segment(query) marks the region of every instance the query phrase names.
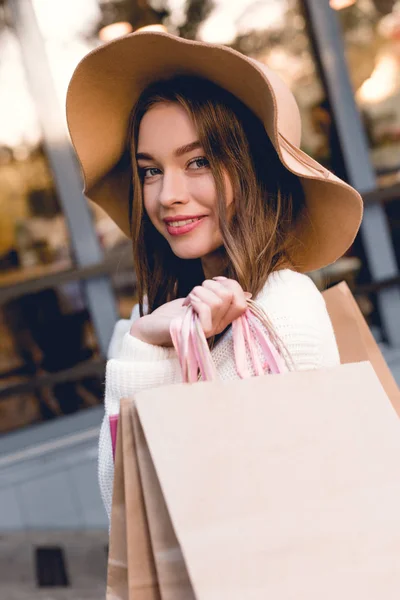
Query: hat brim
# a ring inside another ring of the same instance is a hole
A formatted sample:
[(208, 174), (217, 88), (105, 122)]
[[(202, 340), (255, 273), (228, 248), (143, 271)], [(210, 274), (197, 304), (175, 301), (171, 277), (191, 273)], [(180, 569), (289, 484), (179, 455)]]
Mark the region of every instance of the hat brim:
[(229, 48), (186, 40), (167, 34), (151, 32), (140, 32), (123, 37), (99, 47), (84, 57), (75, 70), (67, 92), (67, 120), (71, 138), (82, 168), (85, 195), (103, 208), (129, 237), (128, 199), (131, 175), (124, 156), (129, 116), (142, 91), (153, 82), (182, 74), (193, 75), (211, 80), (237, 97), (260, 119), (284, 166), (300, 177), (305, 192), (306, 210), (295, 226), (291, 260), (299, 271), (311, 271), (332, 263), (344, 253), (352, 243), (359, 228), (362, 216), (362, 201), (359, 193), (300, 150), (301, 122), (297, 105), (290, 91), (277, 75), (266, 67)]

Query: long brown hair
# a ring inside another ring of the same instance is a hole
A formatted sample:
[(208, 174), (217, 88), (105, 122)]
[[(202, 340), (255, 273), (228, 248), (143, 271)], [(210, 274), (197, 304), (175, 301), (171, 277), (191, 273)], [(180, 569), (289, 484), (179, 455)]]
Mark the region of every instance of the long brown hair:
[[(238, 281), (242, 288), (256, 296), (263, 287), (270, 273), (290, 262), (290, 234), (293, 224), (304, 204), (304, 196), (300, 180), (283, 166), (260, 120), (238, 99), (212, 82), (191, 76), (180, 76), (150, 85), (141, 95), (131, 114), (128, 143), (132, 159), (132, 190), (129, 209), (140, 313), (143, 314), (143, 302), (146, 295), (149, 312), (173, 299), (186, 296), (195, 285), (201, 284), (204, 278), (200, 259), (186, 260), (176, 257), (167, 242), (151, 223), (144, 209), (142, 189), (136, 156), (140, 123), (145, 113), (156, 104), (163, 102), (176, 103), (185, 108), (192, 118), (215, 181), (218, 203), (219, 226), (223, 242), (221, 253), (225, 267), (221, 274)], [(223, 178), (226, 171), (233, 188), (233, 216), (228, 219)]]

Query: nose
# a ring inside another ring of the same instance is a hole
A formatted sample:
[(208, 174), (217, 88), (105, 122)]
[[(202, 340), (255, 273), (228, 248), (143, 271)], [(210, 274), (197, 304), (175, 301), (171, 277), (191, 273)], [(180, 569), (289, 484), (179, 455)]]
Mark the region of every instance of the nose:
[(187, 187), (184, 174), (178, 170), (165, 170), (163, 175), (161, 188), (159, 196), (159, 202), (165, 209), (176, 204), (186, 204), (189, 200)]

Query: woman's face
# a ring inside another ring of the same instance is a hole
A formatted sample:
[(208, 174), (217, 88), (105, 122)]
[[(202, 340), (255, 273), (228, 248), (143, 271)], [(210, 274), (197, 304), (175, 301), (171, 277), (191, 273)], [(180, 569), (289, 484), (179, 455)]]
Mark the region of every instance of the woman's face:
[[(192, 120), (184, 108), (174, 103), (160, 103), (151, 108), (143, 117), (139, 129), (137, 160), (143, 183), (143, 193), (145, 209), (153, 225), (168, 242), (174, 254), (183, 259), (206, 258), (223, 244), (218, 224), (217, 201), (215, 182)], [(225, 182), (227, 205), (231, 204), (233, 200), (232, 187), (226, 174)]]

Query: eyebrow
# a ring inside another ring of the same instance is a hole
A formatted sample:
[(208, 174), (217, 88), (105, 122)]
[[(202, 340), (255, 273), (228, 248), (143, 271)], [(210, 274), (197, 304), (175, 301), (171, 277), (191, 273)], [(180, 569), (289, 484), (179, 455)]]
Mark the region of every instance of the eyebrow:
[[(174, 152), (174, 156), (178, 158), (194, 150), (202, 147), (200, 142), (201, 141), (197, 140), (186, 145), (177, 148)], [(138, 160), (142, 159), (143, 160), (155, 160), (150, 154), (146, 153), (136, 153), (136, 159)]]

